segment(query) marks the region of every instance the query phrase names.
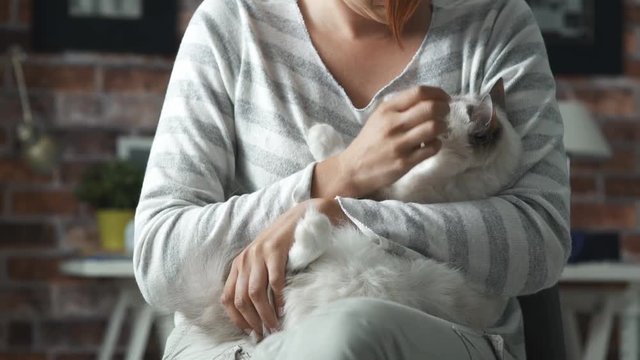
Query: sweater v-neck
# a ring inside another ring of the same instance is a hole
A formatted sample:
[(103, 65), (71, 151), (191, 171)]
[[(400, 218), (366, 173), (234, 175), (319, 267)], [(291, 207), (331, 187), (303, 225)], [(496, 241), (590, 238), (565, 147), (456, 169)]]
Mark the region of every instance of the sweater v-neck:
[(337, 90), (341, 96), (353, 111), (358, 112), (367, 112), (389, 88), (402, 79), (410, 69), (417, 65), (419, 59), (423, 54), (427, 46), (430, 34), (436, 19), (437, 7), (432, 2), (431, 9), (431, 18), (426, 32), (419, 46), (411, 58), (400, 73), (376, 91), (367, 104), (363, 107), (357, 107), (342, 85), (335, 77), (322, 58), (315, 45), (310, 34), (305, 20), (299, 5), (299, 0), (294, 0), (295, 14), (304, 31), (304, 41), (308, 46), (308, 50), (311, 54), (311, 58), (320, 66), (328, 80)]

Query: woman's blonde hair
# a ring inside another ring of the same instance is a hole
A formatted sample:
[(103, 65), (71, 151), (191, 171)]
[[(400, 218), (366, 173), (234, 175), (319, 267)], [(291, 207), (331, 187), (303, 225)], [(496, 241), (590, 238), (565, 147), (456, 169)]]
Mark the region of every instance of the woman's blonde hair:
[(415, 12), (422, 0), (385, 0), (385, 6), (387, 14), (387, 22), (391, 32), (398, 42), (400, 42), (400, 36), (407, 22)]

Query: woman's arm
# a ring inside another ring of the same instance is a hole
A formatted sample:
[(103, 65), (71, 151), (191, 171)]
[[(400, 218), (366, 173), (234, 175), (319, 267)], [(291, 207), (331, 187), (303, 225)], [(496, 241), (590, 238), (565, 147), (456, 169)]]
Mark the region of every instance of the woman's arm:
[(550, 71), (542, 38), (530, 10), (522, 0), (502, 1), (485, 46), (486, 60), (482, 85), (484, 91), (499, 78), (505, 79), (508, 117), (524, 141), (524, 153), (520, 171), (514, 178), (514, 185), (499, 195), (486, 200), (443, 204), (407, 204), (396, 201), (379, 202), (349, 198), (339, 198), (342, 207), (351, 220), (364, 231), (371, 231), (396, 243), (412, 249), (432, 258), (449, 263), (463, 270), (469, 278), (490, 293), (512, 296), (534, 292), (557, 282), (569, 253), (570, 244), (569, 227), (569, 187), (567, 163), (562, 141), (563, 129), (555, 98), (554, 80)]
[(181, 274), (187, 266), (192, 269), (205, 262), (218, 265), (212, 273), (202, 274), (204, 283), (214, 286), (222, 281), (230, 261), (256, 237), (259, 232), (292, 206), (309, 198), (309, 191), (313, 168), (313, 164), (255, 193), (233, 196), (237, 189), (233, 180), (235, 176), (236, 144), (233, 97), (238, 55), (227, 51), (231, 43), (239, 46), (238, 15), (233, 12), (234, 1), (204, 1), (194, 15), (185, 34), (175, 63), (151, 152), (141, 196), (136, 214), (134, 264), (136, 279), (145, 298), (153, 305), (174, 310), (181, 300)]

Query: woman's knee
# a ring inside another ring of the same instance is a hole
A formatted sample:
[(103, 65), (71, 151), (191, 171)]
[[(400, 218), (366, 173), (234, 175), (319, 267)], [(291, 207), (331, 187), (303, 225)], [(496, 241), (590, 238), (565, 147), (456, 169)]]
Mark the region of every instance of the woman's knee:
[(394, 329), (389, 304), (378, 300), (357, 298), (338, 301), (320, 309), (305, 325), (306, 329), (304, 331), (310, 334), (315, 338), (321, 338), (325, 340), (316, 343), (319, 348), (315, 350), (325, 352), (325, 358), (338, 359), (384, 359), (388, 358), (386, 342), (394, 342), (393, 338), (397, 333)]
[(322, 308), (318, 309), (320, 314), (332, 319), (337, 323), (336, 326), (342, 326), (345, 331), (354, 331), (358, 332), (363, 331), (383, 331), (388, 330), (393, 326), (394, 314), (394, 310), (398, 305), (394, 303), (386, 301), (370, 298), (348, 298), (331, 303)]
[(306, 319), (296, 326), (265, 341), (273, 351), (265, 352), (260, 359), (327, 359), (344, 360), (367, 359), (375, 360), (390, 359), (462, 359), (470, 357), (468, 344), (472, 344), (477, 358), (493, 358), (493, 351), (488, 342), (480, 336), (462, 337), (454, 324), (396, 303), (375, 299), (356, 298), (337, 301), (317, 309)]

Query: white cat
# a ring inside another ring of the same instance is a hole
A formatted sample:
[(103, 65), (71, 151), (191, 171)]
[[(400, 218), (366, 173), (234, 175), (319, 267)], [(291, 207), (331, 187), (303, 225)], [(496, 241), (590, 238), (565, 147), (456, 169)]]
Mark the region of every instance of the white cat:
[[(403, 254), (394, 254), (386, 250), (384, 239), (364, 234), (352, 226), (334, 227), (324, 215), (310, 208), (296, 228), (295, 241), (289, 253), (287, 285), (285, 289), (285, 305), (282, 325), (284, 329), (290, 328), (319, 306), (341, 298), (361, 296), (391, 300), (457, 323), (480, 329), (493, 325), (502, 312), (507, 299), (487, 295), (474, 288), (458, 270), (408, 250)], [(506, 119), (503, 83), (500, 79), (486, 96), (453, 96), (450, 105), (450, 113), (447, 117), (448, 130), (440, 138), (443, 147), (436, 155), (417, 165), (398, 181), (375, 194), (375, 198), (427, 203), (482, 199), (494, 195), (507, 186), (517, 168), (522, 149), (520, 137)], [(218, 301), (222, 285), (216, 294), (186, 296), (193, 302), (183, 312), (194, 323), (199, 326), (217, 342), (229, 341), (246, 336), (229, 321)], [(318, 124), (310, 129), (307, 141), (315, 158), (321, 160), (343, 150), (348, 144), (330, 125)]]

